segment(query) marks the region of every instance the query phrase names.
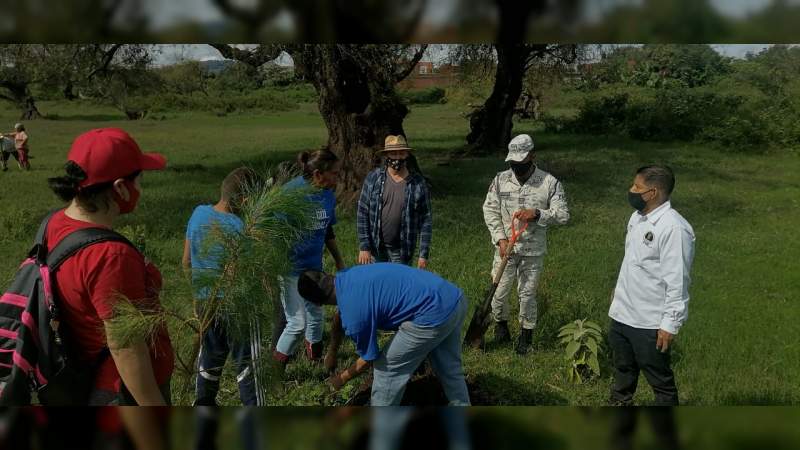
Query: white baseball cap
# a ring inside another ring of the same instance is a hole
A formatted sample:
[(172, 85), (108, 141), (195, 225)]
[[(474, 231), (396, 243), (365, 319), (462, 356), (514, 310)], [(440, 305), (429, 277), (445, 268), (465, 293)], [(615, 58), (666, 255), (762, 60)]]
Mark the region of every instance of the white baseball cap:
[(526, 134), (520, 134), (513, 138), (508, 145), (509, 151), (505, 160), (505, 162), (522, 162), (534, 148), (534, 144), (532, 138)]

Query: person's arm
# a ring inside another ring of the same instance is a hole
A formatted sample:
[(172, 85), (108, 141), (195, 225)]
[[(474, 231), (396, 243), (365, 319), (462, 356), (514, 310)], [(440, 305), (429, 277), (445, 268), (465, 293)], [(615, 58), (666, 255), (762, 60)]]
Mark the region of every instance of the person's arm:
[(548, 209), (538, 210), (538, 216), (535, 223), (544, 227), (554, 225), (565, 225), (569, 220), (570, 216), (565, 193), (561, 182), (556, 180), (555, 184), (551, 190), (548, 203)]
[(123, 382), (139, 406), (165, 406), (166, 404), (155, 378), (148, 347), (144, 341), (139, 341), (130, 346), (122, 347), (116, 343), (110, 332), (111, 325), (107, 320), (105, 324), (106, 336), (110, 352)]
[(334, 260), (335, 264), (337, 270), (343, 270), (345, 266), (343, 259), (338, 248), (335, 236), (332, 225), (329, 225), (326, 234), (326, 238), (325, 245), (329, 253)]
[(188, 273), (191, 268), (191, 262), (190, 243), (189, 239), (185, 239), (184, 250), (182, 258), (182, 266), (184, 273)]
[(431, 201), (429, 191), (425, 181), (423, 180), (421, 185), (423, 200), (422, 207), (424, 208), (422, 212), (422, 223), (420, 233), (420, 248), (418, 266), (421, 270), (427, 268), (429, 257), (430, 246), (432, 238), (432, 230), (433, 222)]
[(372, 187), (373, 177), (371, 172), (366, 178), (362, 187), (357, 207), (357, 234), (359, 245), (358, 264), (366, 264), (370, 263), (372, 258), (371, 253), (371, 239), (369, 217), (369, 200)]
[(689, 287), (691, 281), (690, 272), (693, 259), (694, 247), (694, 236), (686, 229), (677, 226), (668, 230), (662, 235), (660, 244), (661, 250), (660, 260), (662, 271), (662, 277), (666, 285), (666, 295), (660, 328), (658, 333), (657, 348), (663, 351), (667, 350), (672, 339), (678, 332), (688, 315)]
[(508, 240), (502, 220), (500, 197), (499, 196), (499, 176), (496, 176), (493, 180), (487, 193), (483, 207), (484, 220), (490, 233), (493, 244), (500, 247), (500, 251), (501, 257), (504, 256), (505, 250)]
[(337, 390), (352, 379), (358, 376), (370, 368), (371, 363), (359, 357), (354, 364), (338, 374), (331, 376), (330, 381), (331, 385)]
[(118, 408), (123, 423), (137, 450), (166, 450), (166, 444), (164, 440), (162, 427), (160, 419), (153, 409), (148, 408), (128, 407)]
[(343, 337), (343, 331), (340, 312), (337, 308), (332, 318), (330, 340), (324, 361), (324, 368), (330, 373), (334, 372), (338, 364), (337, 356)]

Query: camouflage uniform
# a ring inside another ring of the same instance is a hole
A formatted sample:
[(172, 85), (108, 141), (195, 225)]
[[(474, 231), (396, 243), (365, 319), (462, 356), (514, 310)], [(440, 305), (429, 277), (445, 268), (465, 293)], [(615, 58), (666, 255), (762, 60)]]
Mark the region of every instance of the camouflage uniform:
[[(522, 186), (510, 169), (497, 174), (489, 188), (483, 207), (484, 219), (490, 233), (493, 244), (497, 246), (499, 241), (511, 238), (511, 223), (513, 215), (517, 210), (537, 208), (540, 212), (538, 220), (530, 222), (527, 229), (518, 239), (492, 302), (492, 313), (495, 321), (507, 321), (510, 315), (508, 301), (514, 279), (518, 279), (518, 291), (520, 300), (519, 321), (524, 329), (533, 329), (536, 324), (537, 315), (536, 290), (544, 256), (547, 252), (546, 233), (548, 225), (565, 224), (570, 219), (565, 194), (561, 183), (553, 176), (537, 167), (528, 180)], [(492, 273), (492, 278), (496, 275), (501, 259), (498, 248), (495, 252)]]

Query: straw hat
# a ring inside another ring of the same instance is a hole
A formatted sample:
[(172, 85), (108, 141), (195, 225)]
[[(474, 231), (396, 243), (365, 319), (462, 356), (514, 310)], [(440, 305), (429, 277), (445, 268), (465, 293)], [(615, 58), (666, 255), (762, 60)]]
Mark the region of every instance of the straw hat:
[(386, 152), (404, 150), (409, 151), (413, 150), (408, 145), (404, 136), (400, 135), (388, 135), (385, 140), (384, 148), (378, 152)]

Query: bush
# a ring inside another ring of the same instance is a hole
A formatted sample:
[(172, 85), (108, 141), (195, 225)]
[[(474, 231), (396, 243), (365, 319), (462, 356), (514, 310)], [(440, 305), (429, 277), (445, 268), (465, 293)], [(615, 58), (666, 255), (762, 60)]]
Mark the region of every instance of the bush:
[(445, 99), (446, 91), (438, 86), (420, 90), (408, 90), (400, 92), (400, 97), (408, 104), (439, 104), (447, 102)]
[(161, 113), (171, 111), (203, 111), (219, 113), (221, 112), (228, 113), (248, 111), (276, 112), (292, 110), (298, 106), (297, 97), (283, 95), (274, 90), (266, 89), (260, 89), (246, 94), (227, 93), (223, 95), (205, 95), (197, 93), (189, 95), (184, 95), (172, 93), (167, 93), (142, 99), (142, 103), (148, 105), (150, 111)]

